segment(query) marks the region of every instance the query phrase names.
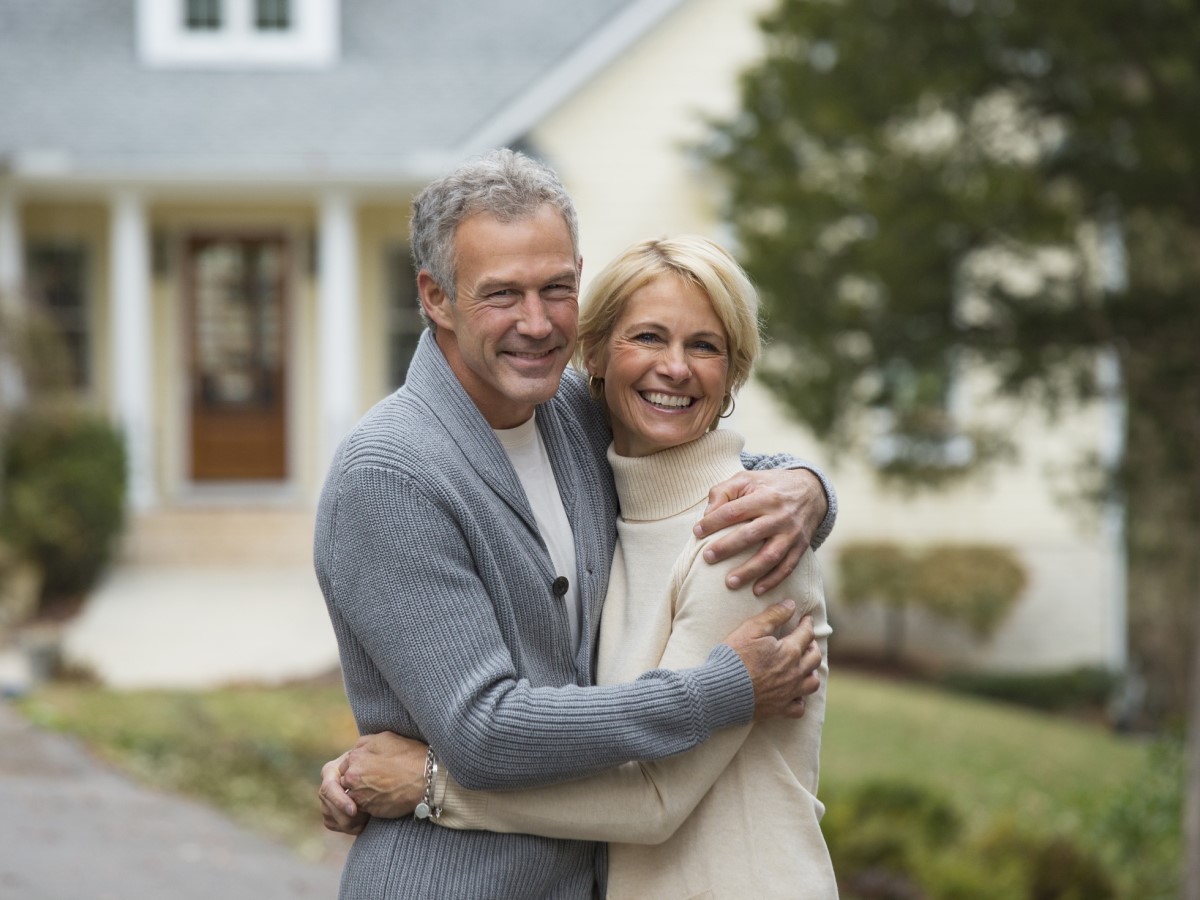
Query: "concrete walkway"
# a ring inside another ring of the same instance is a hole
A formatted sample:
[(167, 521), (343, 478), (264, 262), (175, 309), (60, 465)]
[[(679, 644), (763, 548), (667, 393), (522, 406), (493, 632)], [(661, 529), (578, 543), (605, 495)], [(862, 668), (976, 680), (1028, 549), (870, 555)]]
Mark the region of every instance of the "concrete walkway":
[(65, 627), (61, 648), (65, 664), (91, 672), (105, 685), (119, 689), (146, 688), (204, 688), (239, 682), (274, 683), (324, 674), (338, 667), (336, 642), (311, 565), (245, 566), (125, 566), (116, 566), (88, 600), (80, 615)]
[(0, 702), (0, 898), (7, 900), (282, 900), (336, 897), (340, 863), (317, 864), (303, 861), (286, 849), (231, 823), (219, 814), (194, 802), (144, 789), (98, 762), (73, 740), (33, 728), (4, 702)]

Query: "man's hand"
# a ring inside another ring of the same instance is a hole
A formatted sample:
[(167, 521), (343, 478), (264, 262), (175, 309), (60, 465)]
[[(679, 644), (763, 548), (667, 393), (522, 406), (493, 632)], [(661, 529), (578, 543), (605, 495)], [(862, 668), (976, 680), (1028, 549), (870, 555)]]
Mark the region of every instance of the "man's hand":
[(321, 806), (324, 826), (332, 831), (353, 835), (361, 834), (369, 818), (368, 814), (360, 811), (342, 786), (340, 769), (351, 751), (346, 752), (336, 759), (326, 763), (321, 770), (322, 781), (318, 794)]
[(816, 692), (821, 682), (815, 670), (820, 666), (822, 655), (814, 640), (813, 622), (810, 616), (803, 617), (796, 628), (781, 638), (777, 637), (795, 611), (794, 601), (786, 600), (768, 608), (758, 615), (746, 621), (727, 637), (725, 642), (736, 651), (748, 670), (754, 686), (755, 720), (776, 716), (799, 718), (804, 714), (806, 695)]
[(753, 592), (760, 596), (783, 581), (795, 568), (828, 510), (828, 501), (819, 479), (808, 469), (777, 469), (739, 473), (712, 488), (704, 515), (694, 528), (698, 538), (737, 525), (704, 550), (706, 562), (717, 562), (761, 544), (755, 554), (726, 578), (727, 587), (734, 590), (753, 580)]
[(425, 793), (424, 773), (428, 745), (387, 732), (360, 737), (354, 748), (342, 757), (339, 765), (340, 785), (344, 792), (360, 810), (380, 818), (397, 818), (411, 814)]

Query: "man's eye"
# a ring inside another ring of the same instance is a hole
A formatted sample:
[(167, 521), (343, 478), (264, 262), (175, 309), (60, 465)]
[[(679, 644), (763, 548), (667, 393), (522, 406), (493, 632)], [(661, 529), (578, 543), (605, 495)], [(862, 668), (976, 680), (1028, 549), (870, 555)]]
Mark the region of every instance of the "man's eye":
[(550, 284), (545, 289), (545, 293), (553, 299), (562, 299), (574, 296), (575, 290), (573, 286), (568, 284)]

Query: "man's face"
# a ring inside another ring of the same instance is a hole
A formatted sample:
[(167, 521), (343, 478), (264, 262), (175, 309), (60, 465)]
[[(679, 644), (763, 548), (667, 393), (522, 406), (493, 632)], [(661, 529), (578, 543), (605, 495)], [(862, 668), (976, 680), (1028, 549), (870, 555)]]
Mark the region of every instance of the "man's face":
[(419, 276), (419, 289), (428, 315), (437, 325), (437, 341), (460, 382), (493, 428), (514, 427), (529, 419), (537, 405), (551, 399), (574, 350), (577, 333), (579, 268), (565, 221), (557, 210), (545, 205), (532, 216), (505, 223), (488, 214), (473, 215), (461, 223), (455, 236), (457, 297), (453, 304), (424, 270)]

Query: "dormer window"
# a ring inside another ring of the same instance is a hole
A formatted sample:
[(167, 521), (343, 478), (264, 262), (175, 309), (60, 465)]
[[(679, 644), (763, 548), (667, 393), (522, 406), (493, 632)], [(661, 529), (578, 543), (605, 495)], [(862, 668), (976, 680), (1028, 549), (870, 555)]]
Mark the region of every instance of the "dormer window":
[(138, 0), (139, 53), (144, 64), (154, 67), (197, 68), (239, 68), (326, 67), (337, 61), (339, 0)]

